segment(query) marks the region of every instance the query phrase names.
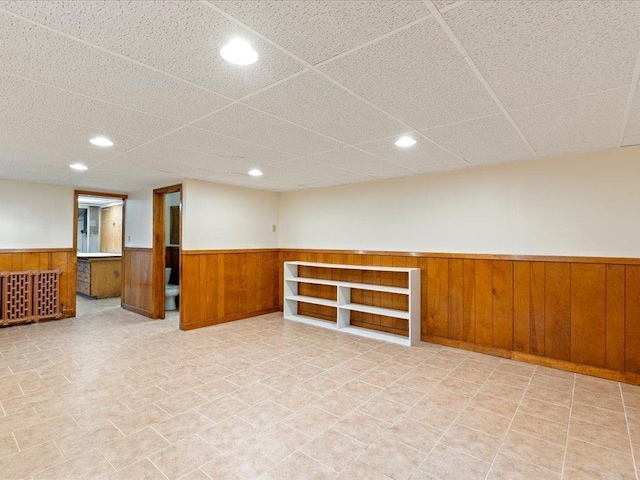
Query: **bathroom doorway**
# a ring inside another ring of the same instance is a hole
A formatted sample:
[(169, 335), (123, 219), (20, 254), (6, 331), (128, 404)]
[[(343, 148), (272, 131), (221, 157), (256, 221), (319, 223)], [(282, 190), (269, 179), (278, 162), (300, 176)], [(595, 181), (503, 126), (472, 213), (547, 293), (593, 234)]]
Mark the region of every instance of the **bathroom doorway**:
[(182, 220), (181, 216), (182, 194), (181, 184), (154, 190), (153, 195), (153, 273), (152, 278), (153, 318), (164, 318), (168, 315), (181, 315), (180, 307), (181, 269), (181, 229)]

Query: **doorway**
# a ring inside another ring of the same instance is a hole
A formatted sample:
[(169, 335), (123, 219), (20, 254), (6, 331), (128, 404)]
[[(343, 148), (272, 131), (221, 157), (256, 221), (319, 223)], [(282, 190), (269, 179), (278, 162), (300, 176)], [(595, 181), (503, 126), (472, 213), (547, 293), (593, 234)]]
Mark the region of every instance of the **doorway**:
[(126, 195), (88, 191), (74, 191), (74, 228), (73, 241), (76, 254), (76, 313), (89, 313), (107, 305), (112, 306), (119, 305), (123, 281), (122, 274), (122, 256), (124, 241), (124, 224)]
[(180, 290), (182, 281), (181, 268), (182, 218), (181, 212), (182, 198), (182, 189), (180, 184), (153, 190), (153, 257), (152, 276), (153, 318), (165, 318), (167, 312), (174, 312), (181, 317), (180, 298)]

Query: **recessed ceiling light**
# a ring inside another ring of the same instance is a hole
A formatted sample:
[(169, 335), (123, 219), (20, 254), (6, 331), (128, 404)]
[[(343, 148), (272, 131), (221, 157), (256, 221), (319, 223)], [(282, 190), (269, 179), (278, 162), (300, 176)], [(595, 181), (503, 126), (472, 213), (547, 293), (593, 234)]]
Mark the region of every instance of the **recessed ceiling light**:
[(88, 169), (88, 167), (83, 164), (79, 163), (73, 163), (75, 164), (70, 164), (69, 167), (75, 170), (82, 171), (84, 171)]
[(261, 170), (257, 169), (253, 169), (249, 171), (248, 174), (254, 177), (258, 177), (263, 175), (263, 173)]
[(224, 60), (237, 65), (249, 65), (255, 63), (258, 59), (258, 54), (248, 42), (242, 39), (237, 38), (232, 40), (227, 44), (221, 48), (220, 53)]
[(408, 147), (412, 146), (416, 144), (416, 140), (413, 138), (409, 136), (401, 136), (395, 143), (396, 146), (401, 147)]
[(105, 137), (101, 136), (98, 136), (91, 139), (90, 138), (90, 143), (97, 146), (104, 147), (109, 147), (113, 146), (113, 142), (109, 139)]

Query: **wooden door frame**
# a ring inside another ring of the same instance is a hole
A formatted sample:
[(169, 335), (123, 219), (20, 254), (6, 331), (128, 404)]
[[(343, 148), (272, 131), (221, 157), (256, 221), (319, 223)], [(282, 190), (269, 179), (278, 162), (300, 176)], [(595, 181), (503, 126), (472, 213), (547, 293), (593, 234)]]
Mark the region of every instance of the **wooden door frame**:
[[(152, 256), (152, 318), (165, 319), (165, 275), (166, 253), (165, 236), (166, 238), (165, 221), (165, 195), (169, 193), (180, 193), (179, 237), (179, 248), (180, 268), (178, 273), (179, 277), (179, 285), (182, 285), (182, 263), (181, 259), (182, 249), (182, 183), (170, 186), (156, 189), (153, 190), (153, 233)], [(182, 321), (182, 308), (180, 308), (180, 318)]]
[[(126, 200), (129, 198), (127, 194), (82, 190), (74, 190), (74, 210), (73, 233), (73, 252), (77, 260), (77, 238), (78, 215), (79, 211), (78, 206), (79, 196), (93, 196), (118, 199), (123, 200), (122, 209), (122, 223), (121, 242), (122, 258), (124, 258), (125, 234), (126, 204)], [(124, 275), (121, 275), (121, 293), (125, 287), (125, 280)], [(74, 268), (73, 273), (76, 279), (75, 282), (77, 285), (77, 261), (75, 263), (76, 267)], [(122, 304), (122, 295), (121, 297), (121, 306)]]

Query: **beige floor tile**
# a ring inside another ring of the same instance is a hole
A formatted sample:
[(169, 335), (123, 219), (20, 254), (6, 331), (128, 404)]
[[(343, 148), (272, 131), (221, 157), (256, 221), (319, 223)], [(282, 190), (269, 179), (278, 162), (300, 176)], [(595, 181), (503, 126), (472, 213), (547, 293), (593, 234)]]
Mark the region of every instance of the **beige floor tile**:
[(558, 423), (539, 417), (532, 416), (519, 411), (515, 416), (511, 424), (511, 430), (544, 440), (553, 443), (564, 446), (566, 442), (567, 430), (567, 425)]
[(546, 470), (540, 466), (528, 463), (519, 458), (512, 457), (499, 453), (496, 457), (486, 478), (488, 480), (560, 480), (560, 474)]
[(335, 474), (332, 469), (314, 460), (300, 452), (295, 452), (277, 465), (260, 478), (262, 480), (326, 480), (333, 478)]
[(589, 469), (586, 467), (565, 462), (565, 465), (563, 471), (563, 480), (611, 480), (618, 477), (609, 476), (597, 471)]
[(580, 420), (576, 418), (571, 421), (569, 429), (569, 436), (573, 438), (598, 445), (602, 447), (618, 451), (626, 454), (631, 455), (631, 446), (628, 433), (623, 430), (617, 430), (608, 428), (584, 421)]
[(339, 419), (339, 418), (325, 411), (313, 406), (308, 406), (291, 415), (282, 422), (300, 431), (310, 437), (316, 437), (333, 426)]
[(425, 396), (423, 392), (416, 390), (397, 384), (392, 384), (381, 392), (377, 397), (403, 404), (409, 407), (415, 404)]
[(338, 472), (344, 469), (350, 463), (365, 449), (366, 445), (342, 434), (334, 430), (330, 429), (305, 445), (301, 450), (301, 452)]
[(564, 392), (569, 392), (573, 391), (574, 387), (574, 381), (573, 377), (567, 378), (561, 378), (553, 377), (539, 373), (537, 369), (534, 374), (531, 378), (530, 386), (539, 386), (552, 389), (558, 390)]
[(78, 456), (89, 450), (102, 447), (102, 446), (124, 437), (124, 434), (120, 431), (109, 421), (103, 421), (103, 423), (89, 429), (84, 429), (76, 432), (56, 439), (56, 443), (66, 458), (70, 459)]
[(64, 416), (58, 417), (14, 432), (17, 443), (21, 450), (25, 450), (35, 446), (78, 431), (81, 429), (70, 414)]
[(518, 411), (526, 414), (546, 419), (561, 424), (568, 425), (571, 410), (569, 408), (525, 397), (524, 397), (520, 403), (518, 409)]
[(478, 393), (469, 403), (469, 406), (509, 418), (512, 418), (518, 408), (519, 403), (511, 400), (482, 393)]
[(443, 480), (456, 480), (463, 478), (470, 480), (477, 479), (484, 479), (491, 465), (491, 464), (452, 449), (443, 445), (436, 445), (420, 466), (420, 470), (425, 472), (436, 478)]
[(529, 386), (525, 394), (527, 397), (567, 407), (571, 407), (573, 392), (572, 390), (563, 391), (535, 385), (537, 386)]
[(231, 396), (249, 405), (255, 405), (279, 394), (279, 391), (269, 387), (260, 383), (256, 383), (232, 392)]
[(101, 452), (118, 471), (152, 454), (169, 446), (169, 442), (152, 429), (148, 428), (105, 445), (100, 448)]
[(375, 397), (360, 406), (357, 410), (358, 411), (376, 418), (387, 423), (393, 423), (401, 417), (409, 408), (408, 406), (378, 397)]
[(126, 412), (121, 415), (115, 415), (110, 417), (111, 422), (121, 431), (126, 435), (142, 430), (154, 424), (170, 418), (170, 415), (155, 405), (150, 405), (130, 412)]
[(477, 384), (448, 376), (441, 381), (438, 386), (446, 389), (452, 392), (463, 396), (470, 397), (474, 396), (478, 392), (480, 388), (478, 384)]
[(606, 395), (618, 398), (620, 398), (620, 388), (618, 383), (612, 381), (600, 379), (593, 377), (588, 377), (581, 375), (576, 375), (575, 388), (576, 392), (585, 391), (601, 395)]
[(262, 430), (286, 418), (292, 414), (292, 411), (270, 400), (266, 400), (266, 401), (249, 408), (236, 415), (242, 419)]
[(335, 480), (390, 480), (392, 478), (359, 461), (354, 461), (335, 477)]
[(193, 409), (208, 403), (207, 399), (193, 391), (188, 391), (164, 399), (155, 403), (155, 405), (159, 407), (171, 416), (175, 416), (188, 410)]
[(209, 418), (195, 411), (188, 411), (155, 424), (151, 427), (171, 443), (176, 443), (186, 438), (210, 427), (213, 423)]
[(144, 459), (136, 463), (126, 467), (116, 472), (101, 478), (100, 480), (122, 480), (126, 479), (145, 480), (166, 480), (166, 476), (159, 470), (147, 459)]
[(514, 375), (517, 375), (529, 378), (532, 376), (536, 368), (536, 366), (521, 363), (503, 359), (496, 367), (496, 372), (502, 372)]
[(169, 397), (168, 393), (155, 386), (150, 386), (148, 388), (124, 395), (118, 398), (123, 405), (131, 410), (136, 410), (144, 407)]
[(564, 445), (559, 445), (537, 438), (519, 433), (511, 430), (505, 437), (501, 447), (500, 452), (506, 455), (519, 458), (529, 463), (537, 465), (548, 470), (561, 473), (565, 452)]
[(628, 455), (575, 439), (570, 437), (567, 442), (566, 462), (586, 467), (590, 469), (622, 478), (634, 478), (635, 472), (632, 457)]
[(208, 442), (214, 447), (223, 453), (240, 445), (260, 432), (261, 430), (238, 417), (232, 417), (219, 423), (211, 427), (200, 432), (199, 436)]
[(204, 385), (202, 381), (192, 375), (185, 375), (184, 377), (180, 377), (173, 379), (161, 382), (156, 383), (156, 386), (168, 393), (170, 395), (175, 395), (198, 387)]
[(49, 442), (0, 459), (0, 470), (3, 479), (19, 479), (37, 474), (47, 469), (64, 463), (66, 460), (54, 442)]
[(345, 384), (336, 391), (346, 394), (354, 398), (356, 398), (364, 402), (368, 400), (384, 390), (379, 387), (363, 382), (359, 380), (355, 380)]
[(509, 418), (489, 412), (473, 406), (469, 406), (461, 412), (460, 416), (456, 419), (456, 423), (472, 428), (497, 437), (503, 437), (506, 433), (511, 421)]
[(574, 418), (582, 420), (602, 426), (614, 429), (625, 429), (626, 427), (627, 421), (624, 414), (615, 412), (608, 409), (603, 409), (579, 403), (574, 403), (571, 411), (572, 419)]
[(402, 418), (395, 423), (392, 427), (385, 429), (383, 436), (388, 437), (422, 452), (428, 453), (442, 436), (442, 432), (406, 418)]
[(439, 443), (484, 461), (491, 462), (500, 447), (501, 439), (473, 429), (454, 423), (441, 439)]
[(45, 389), (8, 399), (1, 403), (6, 415), (10, 415), (10, 414), (34, 407), (40, 404), (54, 402), (58, 400), (55, 394), (51, 388), (45, 388)]
[(363, 401), (349, 396), (345, 393), (341, 393), (338, 389), (314, 401), (311, 405), (326, 411), (339, 418), (343, 418), (361, 405)]
[(24, 410), (13, 413), (7, 414), (4, 416), (0, 416), (0, 436), (5, 436), (10, 434), (15, 431), (40, 423), (40, 419), (33, 408), (29, 408)]
[(297, 450), (303, 447), (311, 439), (299, 431), (282, 423), (279, 423), (259, 433), (254, 437), (253, 444), (257, 451), (276, 462), (280, 462)]
[[(419, 373), (412, 372), (397, 380), (394, 384), (403, 386), (421, 392), (425, 394), (429, 392), (439, 384), (440, 380), (431, 378)], [(385, 388), (395, 382), (390, 382), (384, 386), (382, 381), (378, 385), (378, 386)]]
[(334, 424), (332, 428), (367, 445), (371, 443), (386, 431), (391, 425), (376, 418), (358, 411), (356, 411)]
[[(381, 388), (385, 388), (394, 383), (398, 378), (392, 375), (372, 369), (372, 370), (365, 372), (356, 379), (358, 380), (377, 387)], [(424, 378), (424, 376), (417, 376), (420, 378)]]
[(34, 480), (67, 480), (71, 479), (78, 480), (90, 480), (116, 471), (115, 470), (100, 451), (95, 449), (66, 462), (52, 467), (34, 476)]
[(449, 428), (460, 412), (447, 409), (433, 404), (428, 401), (423, 399), (406, 412), (405, 417), (415, 420), (443, 432)]
[(196, 469), (181, 477), (180, 480), (211, 480), (211, 477), (210, 477), (200, 469)]
[(273, 400), (273, 401), (293, 411), (297, 411), (312, 403), (320, 397), (317, 395), (299, 387), (295, 387), (291, 389), (270, 398)]
[(171, 480), (177, 479), (188, 472), (209, 462), (218, 456), (219, 452), (203, 439), (197, 436), (191, 436), (156, 453), (150, 456), (149, 460)]
[(14, 434), (9, 434), (4, 436), (0, 436), (0, 459), (19, 452), (20, 451), (13, 435)]
[(379, 438), (370, 445), (367, 448), (358, 458), (359, 461), (366, 464), (375, 469), (396, 480), (407, 480), (412, 475), (425, 458), (426, 454), (394, 440), (386, 438)]

